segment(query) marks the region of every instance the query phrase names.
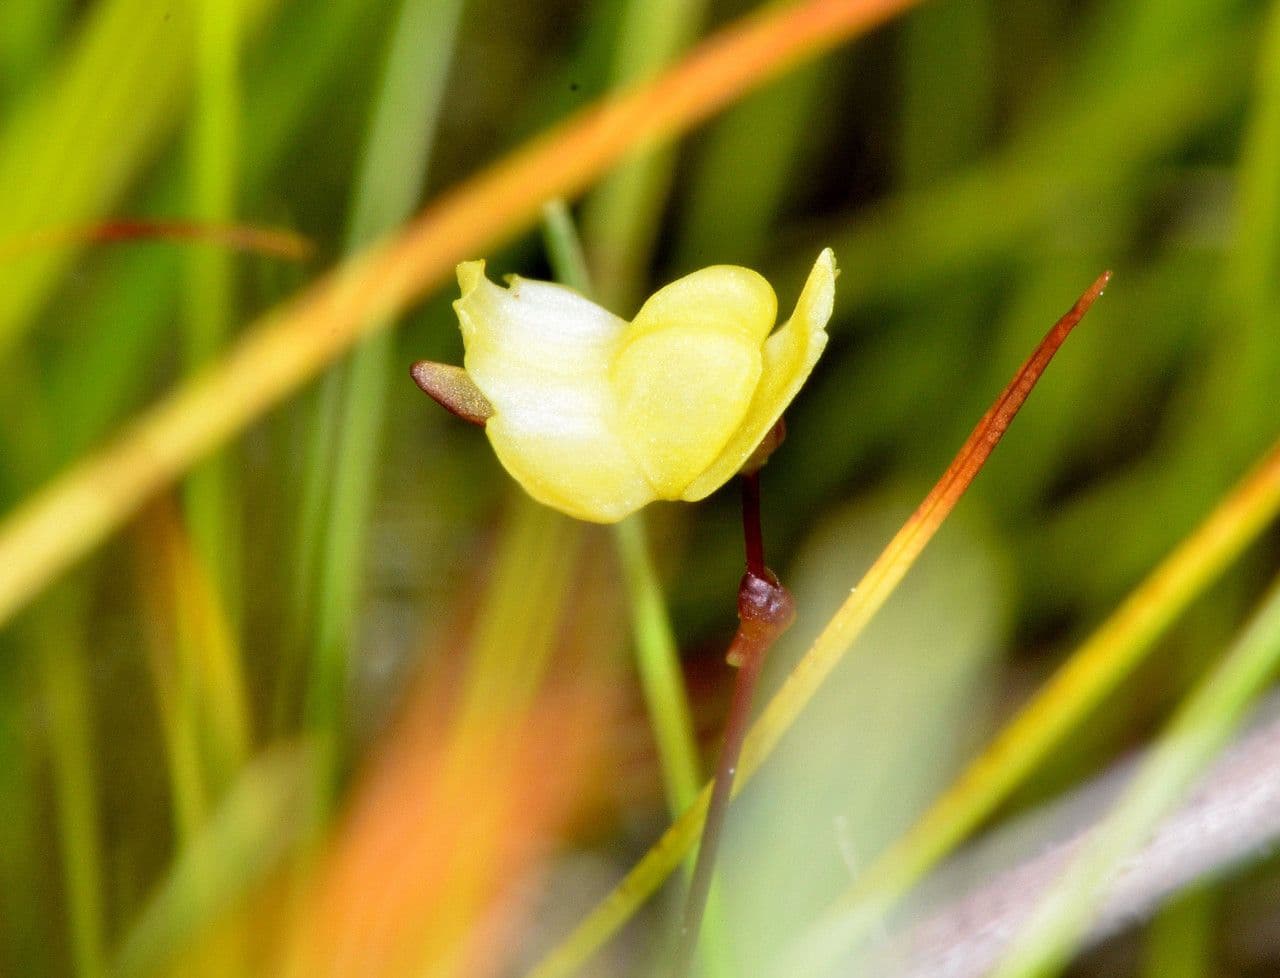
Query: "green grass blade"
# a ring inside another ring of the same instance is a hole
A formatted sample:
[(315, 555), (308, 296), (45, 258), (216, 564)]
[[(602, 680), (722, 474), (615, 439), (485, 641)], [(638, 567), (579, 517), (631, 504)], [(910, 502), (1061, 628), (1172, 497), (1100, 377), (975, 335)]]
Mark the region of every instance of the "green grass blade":
[[(582, 216), (583, 235), (594, 272), (596, 291), (604, 305), (622, 313), (629, 313), (646, 275), (676, 164), (674, 150), (646, 148), (622, 161), (587, 200)], [(617, 88), (651, 77), (672, 61), (692, 40), (705, 11), (705, 0), (630, 0), (625, 4), (615, 52), (611, 83)]]
[[(310, 484), (330, 485), (318, 556), (315, 642), (307, 702), (308, 726), (338, 741), (346, 698), (347, 657), (358, 610), (373, 486), (376, 480), (386, 387), (391, 375), (392, 336), (385, 329), (358, 346), (349, 365), (329, 382), (342, 391), (337, 414), (324, 413), (315, 421), (322, 443), (334, 445), (333, 468), (323, 463), (306, 474)], [(463, 5), (461, 0), (405, 0), (390, 38), (385, 67), (355, 188), (346, 245), (353, 253), (397, 226), (415, 210), (421, 195)]]
[(614, 536), (627, 587), (638, 670), (659, 755), (669, 809), (674, 819), (697, 798), (702, 779), (690, 708), (680, 665), (675, 638), (656, 570), (649, 552), (644, 522), (638, 513), (615, 526)]
[[(197, 0), (194, 6), (194, 114), (188, 142), (190, 212), (195, 220), (209, 224), (231, 224), (236, 219), (242, 106), (239, 79), (241, 30), (239, 0)], [(186, 513), (195, 546), (234, 620), (239, 603), (240, 532), (235, 479), (229, 457), (215, 456), (192, 472), (185, 486)], [(235, 311), (234, 256), (225, 248), (210, 244), (193, 244), (186, 252), (185, 328), (186, 364), (189, 374), (204, 367), (223, 348)]]
[(30, 2), (0, 5), (0, 101), (10, 104), (17, 99), (52, 59), (60, 33), (64, 28), (72, 7), (70, 0), (30, 0)]
[(587, 296), (595, 295), (591, 275), (573, 217), (565, 201), (558, 198), (544, 204), (542, 222), (543, 240), (555, 279)]
[[(673, 629), (652, 559), (641, 514), (637, 514), (613, 527), (614, 540), (627, 587), (633, 639), (636, 647), (637, 665), (655, 737), (671, 816), (677, 817), (696, 797), (701, 784), (697, 747)], [(593, 284), (573, 220), (563, 201), (553, 201), (544, 208), (544, 236), (556, 278), (586, 295), (594, 295)]]
[[(1125, 179), (1217, 116), (1244, 91), (1252, 39), (1230, 31), (1200, 38), (1175, 62), (1164, 61), (1116, 88), (1099, 84), (1086, 96), (1036, 121), (992, 156), (950, 180), (876, 204), (843, 227), (821, 227), (811, 240), (832, 246), (843, 262), (836, 310), (849, 310), (873, 298), (898, 295), (938, 278), (981, 266), (1030, 234), (1083, 195), (1122, 185)], [(801, 281), (813, 243), (788, 252), (784, 262), (788, 276)]]
[(105, 871), (100, 821), (100, 802), (95, 764), (92, 694), (89, 676), (81, 658), (79, 635), (73, 623), (78, 620), (77, 598), (67, 589), (55, 591), (51, 602), (40, 606), (32, 623), (32, 644), (36, 650), (42, 697), (49, 714), (48, 731), (51, 769), (54, 782), (56, 830), (65, 896), (71, 956), (75, 978), (100, 978), (106, 973), (106, 913), (103, 876)]
[(1280, 589), (1277, 585), (1227, 655), (1186, 699), (1118, 804), (1082, 852), (1048, 894), (995, 974), (995, 978), (1028, 978), (1056, 973), (1066, 962), (1075, 943), (1081, 937), (1112, 873), (1125, 857), (1139, 846), (1229, 739), (1247, 710), (1280, 666)]
[[(190, 78), (194, 31), (191, 4), (158, 5), (148, 0), (112, 0), (95, 6), (61, 64), (31, 96), (10, 115), (0, 132), (0, 240), (43, 229), (85, 225), (104, 215), (156, 149), (174, 123)], [(9, 264), (5, 270), (6, 288), (0, 292), (0, 351), (9, 348), (81, 249), (74, 246), (37, 250)], [(279, 0), (245, 0), (243, 11), (245, 27), (256, 25)]]
[(112, 978), (142, 978), (155, 972), (264, 878), (297, 842), (316, 789), (308, 752), (295, 746), (278, 747), (254, 760), (247, 766), (198, 836), (187, 846), (156, 889), (138, 920), (129, 929), (111, 965)]
[(1217, 942), (1219, 900), (1214, 886), (1210, 884), (1180, 894), (1159, 911), (1148, 929), (1145, 942), (1142, 978), (1210, 978), (1214, 973), (1213, 955)]
[(981, 823), (1006, 798), (1122, 679), (1132, 671), (1172, 623), (1274, 519), (1280, 508), (1280, 449), (1280, 444), (1207, 519), (1172, 552), (1070, 658), (913, 827), (866, 870), (814, 930), (840, 934), (845, 945), (861, 941), (924, 874)]
[[(195, 108), (188, 142), (190, 212), (194, 220), (212, 225), (235, 222), (239, 181), (242, 103), (239, 81), (241, 30), (238, 0), (197, 0), (195, 20)], [(224, 346), (226, 333), (234, 314), (231, 302), (234, 289), (232, 254), (223, 246), (195, 243), (186, 250), (189, 260), (187, 361), (193, 370), (209, 361)]]
[[(697, 745), (673, 628), (649, 549), (642, 514), (636, 514), (613, 527), (614, 541), (628, 590), (630, 616), (638, 670), (657, 747), (671, 817), (678, 817), (696, 798), (702, 783)], [(593, 295), (593, 284), (574, 223), (566, 205), (558, 199), (544, 207), (544, 236), (556, 278), (586, 295)]]
[[(65, 909), (67, 934), (60, 936), (70, 958), (71, 973), (78, 978), (98, 978), (104, 973), (107, 911), (105, 898), (101, 800), (99, 786), (91, 676), (84, 653), (83, 600), (75, 584), (58, 586), (15, 631), (15, 645), (33, 659), (37, 697), (48, 720), (43, 731), (51, 777), (53, 832), (56, 842), (61, 889), (58, 898)], [(39, 476), (53, 466), (50, 414), (37, 383), (35, 365), (23, 355), (9, 357), (5, 410), (0, 412), (8, 460), (13, 467), (2, 476)]]
[(726, 114), (708, 133), (701, 153), (692, 161), (685, 212), (678, 231), (676, 269), (685, 270), (722, 262), (752, 265), (768, 250), (767, 243), (785, 203), (803, 189), (805, 173), (801, 170), (823, 120), (821, 100), (830, 82), (831, 66), (817, 63), (801, 68), (745, 99)]
[(989, 2), (942, 3), (924, 7), (903, 21), (903, 80), (902, 128), (898, 163), (902, 187), (916, 190), (944, 177), (978, 156), (991, 129), (995, 106), (995, 18)]
[[(669, 813), (673, 820), (696, 801), (703, 780), (695, 730), (672, 623), (649, 548), (643, 513), (636, 513), (611, 528), (628, 595), (628, 607), (638, 672), (657, 751)], [(543, 232), (551, 263), (558, 279), (586, 295), (593, 295), (592, 280), (572, 216), (562, 199), (544, 206)], [(713, 978), (730, 973), (722, 907), (718, 890), (712, 890), (704, 918), (700, 957), (708, 975)], [(684, 866), (692, 873), (691, 859)]]

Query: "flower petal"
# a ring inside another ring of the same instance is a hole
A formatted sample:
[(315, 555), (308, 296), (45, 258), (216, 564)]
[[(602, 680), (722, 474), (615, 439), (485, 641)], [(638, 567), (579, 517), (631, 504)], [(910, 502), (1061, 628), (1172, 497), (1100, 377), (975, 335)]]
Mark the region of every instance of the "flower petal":
[(628, 345), (614, 365), (610, 378), (617, 397), (619, 429), (625, 444), (660, 497), (675, 500), (719, 454), (744, 417), (761, 374), (760, 348), (742, 337), (706, 329), (687, 330), (673, 327), (643, 336)]
[(762, 376), (742, 422), (725, 447), (705, 471), (686, 488), (681, 498), (692, 502), (704, 498), (736, 474), (794, 398), (811, 372), (827, 343), (826, 326), (833, 312), (835, 278), (837, 274), (833, 252), (826, 248), (818, 258), (803, 289), (791, 319), (764, 342)]
[(643, 335), (676, 326), (685, 329), (705, 329), (720, 332), (738, 333), (758, 346), (774, 326), (777, 316), (777, 299), (772, 287), (759, 273), (740, 266), (721, 265), (708, 267), (692, 273), (660, 289), (644, 303), (627, 331), (625, 342), (630, 342)]
[(466, 350), (465, 369), (495, 409), (484, 428), (503, 466), (535, 499), (578, 518), (598, 522), (615, 522), (655, 498), (654, 491), (617, 434), (613, 393), (607, 382), (608, 371), (627, 323), (564, 286), (512, 277), (510, 288), (501, 288), (484, 277), (484, 262), (465, 262), (457, 268), (462, 297), (455, 302)]
[(776, 320), (777, 298), (767, 281), (751, 270), (736, 266), (714, 266), (693, 273), (661, 289), (646, 301), (627, 331), (610, 375), (618, 401), (619, 433), (661, 498), (678, 499), (688, 485), (717, 457), (745, 416), (761, 373), (760, 345)]

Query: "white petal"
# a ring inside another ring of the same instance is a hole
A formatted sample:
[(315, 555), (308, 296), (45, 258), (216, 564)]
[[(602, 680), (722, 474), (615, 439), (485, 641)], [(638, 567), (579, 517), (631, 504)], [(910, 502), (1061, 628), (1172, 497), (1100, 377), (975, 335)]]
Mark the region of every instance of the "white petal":
[(502, 464), (534, 498), (576, 517), (597, 522), (615, 522), (652, 500), (656, 494), (616, 433), (615, 408), (606, 373), (627, 323), (570, 289), (558, 285), (514, 278), (507, 290), (486, 279), (483, 262), (467, 262), (457, 268), (463, 296), (455, 303), (466, 349), (465, 369), (495, 409), (485, 429)]

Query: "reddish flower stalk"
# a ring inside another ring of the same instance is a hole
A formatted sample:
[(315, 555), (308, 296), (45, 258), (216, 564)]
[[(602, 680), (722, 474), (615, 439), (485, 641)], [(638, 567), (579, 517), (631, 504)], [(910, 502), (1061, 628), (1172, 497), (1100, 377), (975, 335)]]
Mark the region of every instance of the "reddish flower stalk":
[(760, 513), (759, 473), (757, 469), (742, 475), (742, 509), (747, 568), (739, 587), (738, 606), (740, 625), (727, 654), (727, 661), (738, 669), (725, 728), (725, 740), (721, 750), (696, 862), (689, 888), (673, 972), (674, 978), (685, 978), (689, 972), (715, 868), (715, 863), (742, 747), (750, 725), (751, 707), (763, 663), (769, 649), (794, 620), (794, 603), (791, 596), (765, 564)]
[[(752, 698), (766, 652), (795, 618), (792, 597), (764, 564), (757, 464), (743, 474), (743, 520), (748, 567), (739, 589), (740, 627), (728, 652), (729, 663), (739, 667), (726, 726), (725, 742), (721, 752), (685, 910), (672, 976), (688, 978), (713, 875), (715, 859), (745, 737), (748, 731)], [(862, 580), (868, 594), (881, 587), (891, 590), (976, 476), (1062, 343), (1105, 289), (1112, 273), (1104, 272), (1051, 329), (978, 424), (947, 471)], [(785, 433), (780, 424), (766, 440), (757, 460), (760, 465)], [(875, 612), (869, 605), (866, 616)]]

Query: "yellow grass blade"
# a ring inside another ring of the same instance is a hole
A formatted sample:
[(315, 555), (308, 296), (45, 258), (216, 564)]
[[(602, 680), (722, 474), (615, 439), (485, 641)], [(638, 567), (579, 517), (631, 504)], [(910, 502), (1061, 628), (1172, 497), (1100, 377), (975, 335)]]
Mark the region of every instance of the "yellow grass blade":
[(367, 760), (305, 892), (300, 912), (287, 921), (281, 978), (385, 978), (479, 976), (496, 972), (515, 944), (501, 936), (527, 902), (529, 874), (535, 875), (603, 760), (602, 751), (614, 712), (615, 660), (597, 654), (609, 625), (576, 583), (591, 579), (596, 562), (583, 525), (536, 503), (513, 488), (505, 530), (492, 557), (467, 640), (450, 633), (428, 658), (447, 665), (425, 672), (407, 693), (397, 722)]
[(1057, 671), (1035, 696), (908, 833), (871, 865), (819, 926), (846, 944), (858, 941), (939, 860), (990, 814), (1063, 738), (1134, 669), (1165, 629), (1240, 553), (1280, 511), (1280, 446), (1278, 442), (1252, 473), (1151, 574)]
[(1249, 709), (1273, 677), (1280, 659), (1280, 589), (1274, 583), (1244, 629), (1204, 678), (1196, 682), (1113, 807), (1048, 889), (1037, 896), (1034, 913), (1018, 927), (1013, 940), (989, 974), (990, 978), (1039, 978), (1060, 973), (1068, 964), (1114, 884), (1122, 866), (1138, 852), (1229, 741)]
[[(882, 606), (958, 502), (993, 451), (1058, 348), (1105, 288), (1111, 274), (1102, 274), (1067, 313), (1052, 328), (983, 417), (938, 482), (874, 562), (763, 711), (744, 742), (735, 791), (735, 796), (757, 771), (877, 611)], [(561, 978), (570, 974), (619, 929), (682, 861), (701, 831), (712, 791), (708, 784), (696, 800), (608, 896), (530, 973), (529, 978)]]
[(210, 796), (216, 798), (249, 760), (252, 747), (252, 715), (238, 642), (206, 567), (202, 565), (173, 500), (161, 499), (146, 510), (138, 523), (139, 578), (154, 620), (153, 628), (164, 637), (158, 644), (177, 662), (160, 662), (157, 677), (167, 672), (191, 701), (181, 705), (191, 710), (205, 751), (206, 773), (212, 776)]
[(106, 449), (82, 462), (11, 513), (0, 527), (0, 624), (122, 523), (151, 494), (300, 386), (366, 334), (383, 326), (417, 297), (444, 281), (458, 261), (484, 253), (535, 221), (545, 200), (577, 193), (631, 149), (674, 136), (803, 58), (811, 57), (913, 5), (916, 0), (811, 0), (754, 15), (703, 44), (679, 65), (653, 81), (626, 90), (582, 112), (442, 198), (396, 236), (377, 245), (320, 280), (299, 297), (258, 322), (225, 357), (140, 417)]

